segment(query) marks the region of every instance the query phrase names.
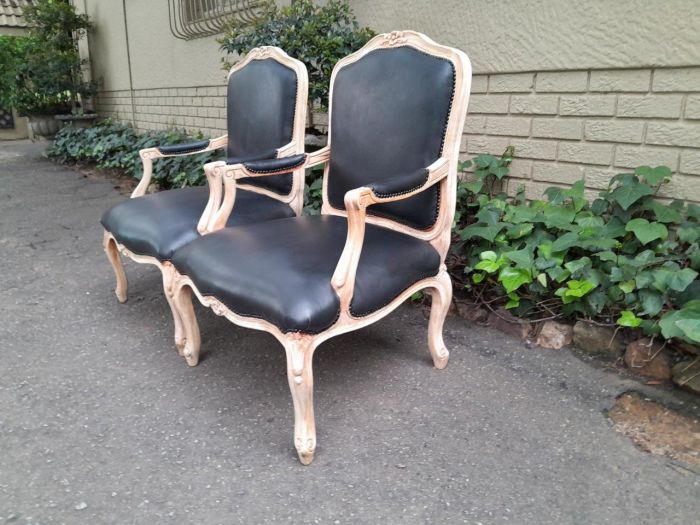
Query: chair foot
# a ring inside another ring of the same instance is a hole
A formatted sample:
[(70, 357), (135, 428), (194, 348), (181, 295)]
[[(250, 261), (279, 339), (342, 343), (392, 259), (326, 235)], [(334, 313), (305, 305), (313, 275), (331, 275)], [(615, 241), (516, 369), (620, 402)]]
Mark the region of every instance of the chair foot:
[(429, 322), (428, 335), (428, 343), (435, 367), (439, 369), (444, 369), (447, 365), (449, 358), (449, 353), (445, 346), (443, 339), (443, 329), (444, 321), (448, 313), (450, 304), (452, 297), (452, 283), (446, 271), (442, 269), (436, 278), (436, 284), (428, 290), (432, 298), (432, 302)]
[(309, 465), (313, 461), (316, 445), (316, 434), (313, 401), (313, 385), (312, 362), (315, 346), (314, 337), (297, 334), (289, 334), (284, 344), (287, 357), (287, 370), (288, 380), (293, 400), (295, 415), (294, 442), (300, 462), (305, 465)]
[(164, 294), (170, 308), (174, 323), (174, 341), (179, 355), (184, 357), (184, 351), (186, 344), (186, 337), (182, 319), (174, 302), (174, 291), (173, 286), (175, 269), (170, 262), (166, 262), (161, 266)]
[(179, 351), (182, 345), (181, 352), (189, 366), (195, 366), (198, 364), (201, 344), (201, 337), (192, 302), (192, 292), (190, 287), (186, 285), (178, 285), (174, 282), (173, 299), (174, 310), (181, 320), (184, 338), (178, 340), (176, 335), (176, 345)]
[(106, 231), (103, 238), (103, 244), (104, 250), (113, 268), (116, 279), (116, 284), (115, 293), (119, 302), (124, 304), (127, 300), (128, 282), (124, 270), (116, 242)]

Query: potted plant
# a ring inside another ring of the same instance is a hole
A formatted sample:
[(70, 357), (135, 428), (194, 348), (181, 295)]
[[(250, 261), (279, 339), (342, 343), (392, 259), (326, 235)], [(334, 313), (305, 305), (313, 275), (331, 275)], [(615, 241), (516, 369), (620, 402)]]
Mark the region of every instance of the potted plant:
[[(96, 83), (83, 80), (83, 68), (86, 62), (80, 58), (76, 41), (85, 35), (90, 26), (87, 15), (76, 13), (74, 7), (65, 0), (37, 0), (24, 8), (24, 14), (31, 28), (22, 46), (21, 60), (16, 61), (14, 88), (11, 92), (12, 104), (20, 114), (28, 116), (32, 131), (38, 136), (53, 136), (58, 130), (64, 120), (85, 120), (83, 105), (85, 99), (91, 97), (96, 92)], [(56, 115), (61, 115), (61, 120), (56, 120)], [(88, 117), (91, 122), (96, 115)]]

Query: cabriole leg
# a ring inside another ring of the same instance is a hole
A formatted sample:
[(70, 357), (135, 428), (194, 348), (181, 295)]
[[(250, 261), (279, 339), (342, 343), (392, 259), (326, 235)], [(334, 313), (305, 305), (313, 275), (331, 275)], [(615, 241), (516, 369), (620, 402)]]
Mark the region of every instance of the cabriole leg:
[(189, 366), (196, 366), (198, 363), (201, 344), (200, 333), (194, 310), (192, 303), (192, 289), (187, 285), (178, 285), (174, 282), (173, 299), (173, 304), (182, 324), (182, 328), (184, 332), (184, 343), (183, 354)]
[(115, 293), (120, 303), (126, 302), (127, 298), (128, 282), (124, 270), (116, 242), (106, 231), (103, 238), (103, 246), (106, 254), (113, 268), (116, 279), (116, 284)]
[(163, 287), (165, 296), (170, 308), (174, 323), (174, 339), (179, 355), (184, 356), (185, 338), (185, 333), (182, 320), (178, 311), (174, 303), (174, 291), (173, 286), (174, 268), (171, 263), (165, 262), (161, 268), (163, 283)]
[(293, 400), (295, 416), (294, 437), (294, 442), (301, 464), (308, 465), (313, 461), (316, 444), (316, 435), (313, 402), (313, 385), (312, 362), (315, 345), (312, 337), (298, 334), (291, 334), (284, 342), (287, 359), (287, 370), (288, 380)]
[(428, 289), (432, 299), (432, 303), (429, 321), (428, 336), (428, 343), (435, 367), (439, 369), (444, 369), (447, 365), (449, 357), (449, 353), (444, 344), (443, 337), (443, 325), (448, 312), (452, 298), (452, 284), (448, 274), (443, 267), (436, 278), (436, 285)]

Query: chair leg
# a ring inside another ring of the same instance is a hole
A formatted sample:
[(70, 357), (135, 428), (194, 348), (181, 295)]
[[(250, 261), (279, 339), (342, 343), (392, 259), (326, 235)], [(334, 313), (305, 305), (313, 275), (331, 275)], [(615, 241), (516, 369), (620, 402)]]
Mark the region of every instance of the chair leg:
[(198, 363), (201, 344), (200, 332), (192, 303), (192, 291), (190, 287), (186, 285), (179, 286), (175, 285), (173, 292), (173, 302), (175, 314), (180, 317), (182, 329), (184, 333), (184, 343), (183, 354), (189, 366), (196, 366)]
[(128, 283), (117, 246), (116, 241), (105, 232), (103, 240), (103, 246), (106, 254), (113, 268), (116, 279), (116, 284), (115, 293), (120, 303), (126, 302), (127, 298)]
[(290, 333), (284, 344), (287, 358), (287, 371), (289, 386), (292, 394), (295, 416), (294, 442), (300, 462), (305, 465), (309, 465), (313, 461), (316, 444), (316, 435), (313, 402), (313, 385), (312, 362), (313, 354), (316, 346), (313, 337)]
[(174, 323), (174, 338), (177, 349), (180, 356), (184, 356), (185, 338), (184, 326), (179, 312), (174, 303), (174, 293), (173, 286), (174, 268), (170, 262), (164, 262), (161, 268), (163, 283), (164, 294), (169, 305)]
[(431, 294), (432, 300), (429, 322), (428, 335), (428, 343), (435, 367), (439, 369), (444, 369), (447, 365), (449, 357), (449, 353), (444, 344), (442, 332), (445, 319), (449, 310), (450, 305), (452, 298), (452, 284), (447, 271), (442, 268), (436, 279), (437, 281), (436, 285), (427, 290)]

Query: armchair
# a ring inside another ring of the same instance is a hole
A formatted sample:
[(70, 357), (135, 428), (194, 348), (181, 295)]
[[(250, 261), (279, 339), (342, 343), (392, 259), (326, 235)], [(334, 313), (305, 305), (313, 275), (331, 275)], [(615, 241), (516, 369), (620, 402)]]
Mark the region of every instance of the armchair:
[[(161, 270), (166, 297), (171, 307), (176, 330), (175, 343), (180, 351), (185, 347), (180, 319), (172, 304), (171, 283), (171, 258), (177, 249), (212, 230), (212, 218), (218, 215), (223, 193), (221, 169), (247, 164), (256, 176), (241, 180), (235, 213), (229, 209), (225, 219), (216, 224), (220, 228), (300, 215), (303, 204), (304, 172), (298, 159), (304, 150), (304, 136), (308, 89), (307, 71), (303, 63), (290, 57), (279, 48), (261, 47), (252, 50), (243, 60), (232, 68), (228, 76), (227, 103), (228, 134), (218, 138), (190, 143), (147, 148), (139, 152), (144, 168), (143, 177), (129, 199), (108, 210), (100, 220), (104, 228), (103, 245), (116, 277), (116, 296), (121, 303), (126, 302), (128, 285), (119, 253), (139, 263), (153, 264)], [(183, 188), (145, 195), (152, 177), (152, 161), (167, 157), (196, 154), (226, 148), (226, 161), (213, 162), (204, 166), (208, 187)], [(262, 172), (270, 177), (257, 177)]]
[[(193, 293), (204, 305), (238, 325), (268, 332), (276, 337), (286, 350), (288, 379), (295, 412), (294, 443), (301, 463), (310, 464), (316, 449), (312, 363), (314, 351), (325, 339), (364, 327), (389, 314), (414, 293), (424, 289), (433, 296), (427, 338), (435, 367), (445, 368), (449, 355), (442, 338), (442, 329), (453, 292), (444, 262), (448, 249), (455, 206), (458, 153), (470, 90), (471, 66), (465, 53), (437, 44), (422, 34), (409, 31), (378, 35), (357, 52), (339, 61), (331, 76), (329, 145), (304, 157), (303, 168), (324, 164), (322, 214), (216, 230), (176, 251), (173, 257), (173, 301), (182, 321), (185, 334), (184, 354), (189, 365), (197, 365), (200, 347), (200, 336), (191, 300)], [(236, 181), (256, 174), (248, 162), (222, 173), (225, 193), (216, 223), (220, 223), (236, 199)]]

